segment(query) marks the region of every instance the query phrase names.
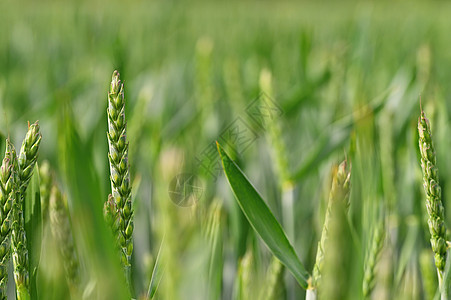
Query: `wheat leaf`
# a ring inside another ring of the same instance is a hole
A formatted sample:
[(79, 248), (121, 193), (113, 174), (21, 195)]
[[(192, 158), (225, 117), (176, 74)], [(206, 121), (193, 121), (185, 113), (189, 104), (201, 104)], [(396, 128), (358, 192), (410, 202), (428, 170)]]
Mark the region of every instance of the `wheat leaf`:
[(219, 144), (217, 144), (219, 153), (221, 158), (225, 174), (237, 201), (241, 209), (251, 225), (260, 236), (270, 250), (290, 271), (301, 286), (306, 289), (308, 285), (307, 280), (310, 276), (296, 254), (292, 246), (288, 240), (281, 226), (259, 194), (240, 169)]

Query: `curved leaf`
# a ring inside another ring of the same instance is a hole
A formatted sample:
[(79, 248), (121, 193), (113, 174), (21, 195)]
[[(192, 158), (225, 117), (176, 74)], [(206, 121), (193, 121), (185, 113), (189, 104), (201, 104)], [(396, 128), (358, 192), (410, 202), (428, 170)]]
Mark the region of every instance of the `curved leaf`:
[(292, 246), (288, 240), (281, 226), (259, 194), (240, 169), (217, 142), (218, 149), (222, 162), (225, 174), (240, 207), (251, 225), (260, 236), (270, 250), (290, 271), (301, 286), (306, 289), (308, 285), (307, 281), (310, 276), (296, 254)]

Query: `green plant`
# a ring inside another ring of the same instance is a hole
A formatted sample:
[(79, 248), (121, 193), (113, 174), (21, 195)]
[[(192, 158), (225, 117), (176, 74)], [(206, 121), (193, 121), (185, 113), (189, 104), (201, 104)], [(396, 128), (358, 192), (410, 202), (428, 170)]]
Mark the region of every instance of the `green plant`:
[(49, 203), (49, 215), (52, 233), (57, 245), (60, 245), (59, 250), (64, 267), (66, 278), (71, 294), (71, 298), (76, 299), (80, 297), (79, 286), (80, 281), (79, 274), (79, 261), (75, 246), (70, 219), (67, 207), (67, 202), (65, 198), (61, 193), (57, 186), (53, 185), (50, 196)]
[(218, 150), (226, 176), (241, 209), (251, 225), (259, 235), (271, 251), (291, 272), (301, 287), (306, 289), (308, 285), (307, 281), (310, 276), (296, 254), (291, 244), (287, 238), (282, 228), (264, 201), (233, 160), (228, 155), (221, 146), (217, 143)]
[(12, 218), (11, 210), (13, 201), (15, 194), (14, 195), (15, 176), (13, 167), (16, 160), (17, 159), (14, 147), (8, 139), (6, 142), (6, 147), (5, 156), (2, 163), (0, 174), (0, 190), (1, 218), (0, 222), (1, 226), (0, 260), (0, 298), (5, 300), (7, 295), (6, 292), (8, 276), (8, 268), (10, 256), (10, 237)]
[[(282, 136), (283, 129), (278, 118), (280, 113), (275, 106), (273, 108), (271, 103), (274, 99), (272, 83), (272, 75), (269, 70), (263, 69), (260, 73), (259, 79), (260, 95), (259, 103), (260, 113), (263, 117), (264, 126), (268, 133), (268, 139), (272, 152), (272, 159), (277, 175), (280, 192), (280, 199), (282, 211), (282, 218), (281, 222), (286, 231), (289, 238), (293, 238), (295, 229), (294, 212), (294, 193), (296, 186), (291, 180), (288, 162), (288, 158), (284, 142)], [(279, 283), (277, 279), (284, 274), (282, 266), (277, 258), (272, 258), (267, 274), (267, 281), (262, 299), (270, 299), (276, 297), (276, 292), (277, 284)], [(287, 281), (288, 294), (292, 293), (294, 286), (293, 281)]]
[(42, 162), (39, 168), (40, 188), (41, 209), (42, 213), (42, 221), (45, 225), (47, 223), (49, 215), (49, 207), (50, 197), (54, 176), (50, 168), (50, 163), (46, 160)]
[(384, 229), (383, 222), (379, 222), (379, 223), (374, 229), (370, 247), (365, 260), (366, 264), (365, 265), (364, 272), (363, 291), (363, 295), (365, 299), (370, 299), (371, 293), (373, 290), (375, 282), (375, 271), (376, 265), (383, 247), (385, 234)]
[(27, 247), (27, 239), (25, 229), (24, 206), (24, 202), (26, 190), (34, 169), (41, 140), (41, 136), (38, 123), (35, 123), (29, 126), (27, 133), (25, 137), (17, 160), (17, 164), (14, 164), (14, 169), (17, 175), (15, 189), (16, 187), (16, 194), (13, 203), (12, 212), (13, 210), (13, 219), (11, 235), (12, 254), (14, 267), (14, 277), (16, 285), (17, 295), (18, 299), (30, 299), (30, 288), (29, 255)]
[[(221, 158), (225, 173), (234, 194), (243, 212), (254, 229), (260, 236), (274, 255), (288, 268), (303, 288), (308, 289), (308, 299), (316, 299), (316, 292), (321, 276), (322, 265), (325, 257), (324, 252), (329, 235), (329, 228), (331, 221), (337, 213), (340, 207), (347, 211), (349, 205), (350, 181), (350, 171), (348, 170), (346, 161), (341, 164), (336, 169), (334, 173), (332, 187), (330, 193), (329, 202), (322, 236), (318, 248), (317, 260), (315, 264), (314, 271), (313, 282), (311, 277), (305, 269), (295, 253), (282, 228), (258, 193), (249, 182), (233, 160), (231, 159), (219, 144), (217, 144), (219, 153)], [(273, 262), (277, 265), (279, 261)]]
[(267, 270), (261, 295), (260, 294), (260, 299), (269, 300), (275, 300), (279, 298), (283, 293), (283, 289), (281, 289), (281, 283), (280, 283), (283, 278), (283, 267), (279, 260), (274, 255), (271, 259), (269, 266)]
[(313, 276), (312, 289), (316, 289), (320, 284), (322, 269), (324, 261), (324, 254), (326, 247), (327, 240), (329, 239), (329, 229), (331, 225), (331, 221), (333, 210), (337, 208), (337, 203), (347, 208), (349, 207), (350, 181), (350, 177), (351, 173), (348, 169), (346, 160), (335, 169), (333, 177), (325, 219), (323, 227), (320, 241), (318, 242), (318, 246), (315, 264), (313, 270)]
[(131, 257), (133, 250), (132, 233), (133, 235), (133, 213), (131, 199), (131, 187), (128, 158), (128, 144), (126, 134), (125, 102), (124, 93), (124, 86), (120, 79), (120, 75), (118, 71), (114, 71), (108, 95), (108, 106), (107, 110), (108, 120), (108, 137), (109, 151), (108, 155), (110, 166), (110, 173), (112, 196), (116, 206), (116, 216), (112, 216), (117, 219), (117, 238), (121, 251), (121, 259), (124, 269), (127, 283), (131, 288)]
[(446, 230), (445, 223), (444, 209), (441, 198), (441, 189), (439, 183), (438, 171), (435, 151), (432, 139), (432, 134), (429, 122), (422, 109), (418, 122), (419, 146), (421, 157), (421, 165), (423, 173), (423, 184), (426, 197), (426, 206), (429, 218), (428, 221), (429, 231), (431, 235), (430, 241), (432, 249), (434, 253), (435, 264), (438, 272), (439, 286), (443, 299), (447, 299), (447, 290), (443, 283), (444, 282), (445, 268), (447, 256)]
[(421, 272), (423, 280), (423, 288), (425, 292), (426, 299), (433, 299), (437, 289), (437, 279), (436, 270), (433, 257), (430, 254), (430, 249), (424, 250), (420, 253), (420, 264)]
[(241, 259), (238, 264), (237, 276), (235, 280), (235, 284), (234, 299), (242, 300), (246, 300), (255, 298), (256, 293), (253, 284), (252, 280), (253, 266), (253, 259), (252, 251), (249, 249)]
[(104, 206), (103, 211), (105, 220), (109, 228), (111, 228), (112, 232), (114, 236), (117, 236), (119, 227), (119, 225), (117, 205), (112, 195), (110, 194), (108, 195), (108, 199), (104, 204)]

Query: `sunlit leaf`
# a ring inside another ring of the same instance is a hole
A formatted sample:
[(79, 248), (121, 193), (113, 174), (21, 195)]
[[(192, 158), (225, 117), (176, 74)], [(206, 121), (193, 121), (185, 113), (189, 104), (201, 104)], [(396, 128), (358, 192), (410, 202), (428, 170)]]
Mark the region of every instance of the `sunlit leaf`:
[(271, 251), (290, 271), (302, 287), (306, 289), (308, 285), (307, 281), (310, 276), (296, 254), (292, 246), (288, 240), (281, 226), (259, 194), (236, 164), (227, 154), (222, 147), (218, 144), (218, 150), (221, 158), (225, 173), (237, 201), (243, 212), (251, 225), (260, 236)]

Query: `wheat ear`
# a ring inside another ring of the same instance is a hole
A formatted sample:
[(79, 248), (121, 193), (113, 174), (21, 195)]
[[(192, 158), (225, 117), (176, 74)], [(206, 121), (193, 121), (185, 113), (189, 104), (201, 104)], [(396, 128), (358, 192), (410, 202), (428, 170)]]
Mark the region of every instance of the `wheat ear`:
[(49, 216), (52, 234), (58, 245), (60, 245), (59, 249), (64, 266), (66, 277), (71, 294), (75, 299), (78, 294), (79, 276), (79, 263), (74, 240), (70, 221), (70, 217), (68, 212), (66, 199), (63, 196), (58, 188), (54, 185), (51, 190), (49, 202)]
[(16, 285), (17, 295), (18, 299), (29, 299), (29, 264), (26, 233), (24, 227), (24, 220), (23, 209), (26, 190), (34, 169), (41, 140), (40, 128), (37, 122), (29, 126), (27, 133), (22, 144), (18, 160), (18, 164), (14, 164), (14, 169), (18, 173), (16, 184), (16, 191), (12, 209), (13, 213), (13, 220), (11, 237), (12, 253), (14, 269), (14, 277)]
[(110, 88), (108, 95), (108, 107), (107, 111), (108, 119), (108, 132), (109, 154), (108, 154), (110, 166), (112, 196), (116, 204), (118, 225), (118, 231), (117, 229), (119, 247), (121, 248), (121, 259), (128, 284), (130, 284), (131, 260), (133, 249), (132, 237), (133, 229), (131, 194), (130, 176), (129, 172), (128, 153), (128, 143), (126, 137), (126, 129), (125, 108), (124, 87), (120, 79), (120, 75), (118, 71), (114, 71)]
[(418, 121), (419, 143), (419, 147), (421, 155), (421, 164), (423, 175), (423, 185), (426, 196), (426, 206), (429, 218), (428, 219), (428, 225), (431, 236), (430, 240), (432, 249), (434, 253), (435, 264), (438, 272), (440, 290), (442, 290), (442, 286), (446, 262), (446, 229), (444, 221), (444, 209), (441, 198), (441, 189), (439, 185), (439, 181), (438, 170), (436, 164), (436, 157), (432, 137), (431, 128), (428, 120), (425, 116), (424, 112), (422, 110)]
[(329, 228), (331, 216), (331, 211), (334, 207), (333, 203), (341, 203), (345, 205), (345, 207), (349, 207), (350, 181), (350, 177), (351, 173), (348, 169), (347, 163), (348, 162), (344, 161), (335, 169), (333, 178), (332, 185), (329, 196), (329, 200), (328, 204), (320, 241), (318, 245), (316, 260), (313, 270), (313, 276), (312, 289), (317, 288), (320, 283), (321, 275), (324, 259), (324, 251), (326, 242), (329, 237)]
[(12, 218), (12, 207), (13, 199), (15, 195), (13, 190), (15, 183), (14, 167), (13, 166), (17, 159), (16, 153), (14, 147), (8, 139), (6, 142), (6, 147), (5, 156), (2, 163), (0, 174), (0, 201), (1, 207), (0, 214), (1, 212), (0, 219), (1, 224), (0, 231), (0, 240), (1, 238), (0, 247), (0, 299), (7, 299), (7, 286), (8, 272), (7, 268), (9, 264), (10, 254), (10, 237)]
[(368, 253), (366, 259), (363, 284), (362, 289), (363, 287), (363, 295), (365, 299), (370, 299), (371, 294), (374, 288), (375, 283), (374, 281), (376, 264), (379, 258), (384, 242), (384, 228), (382, 220), (374, 230), (370, 248)]

